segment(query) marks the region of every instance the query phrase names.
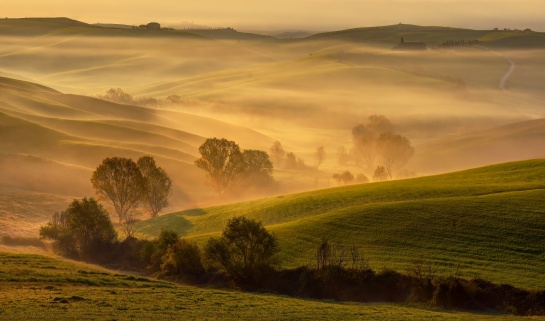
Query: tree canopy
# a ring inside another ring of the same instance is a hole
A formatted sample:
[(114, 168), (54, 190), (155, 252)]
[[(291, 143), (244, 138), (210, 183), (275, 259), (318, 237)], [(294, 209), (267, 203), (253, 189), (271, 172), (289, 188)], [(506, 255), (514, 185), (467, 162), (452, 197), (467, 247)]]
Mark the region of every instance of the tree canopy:
[(208, 172), (208, 183), (220, 194), (224, 192), (236, 182), (240, 179), (240, 175), (245, 171), (245, 164), (244, 159), (239, 147), (234, 141), (230, 141), (226, 139), (209, 138), (199, 147), (199, 151), (202, 156), (194, 162), (196, 166)]
[(103, 159), (103, 161), (92, 174), (91, 181), (94, 188), (99, 197), (111, 203), (115, 210), (121, 223), (130, 218), (131, 214), (131, 210), (139, 206), (146, 198), (147, 187), (146, 180), (142, 174), (138, 166), (132, 159), (116, 157)]
[(264, 269), (270, 268), (277, 263), (277, 259), (276, 254), (280, 251), (276, 237), (268, 232), (261, 223), (254, 220), (243, 217), (236, 217), (229, 220), (226, 227), (223, 231), (221, 238), (210, 238), (205, 247), (205, 254), (208, 260), (222, 268), (232, 277), (239, 280), (251, 280), (256, 281), (259, 277), (260, 272)]
[(146, 188), (145, 203), (152, 217), (156, 217), (163, 208), (168, 205), (168, 200), (172, 192), (172, 181), (167, 174), (161, 167), (157, 167), (154, 159), (150, 156), (143, 156), (138, 159), (137, 164), (145, 180)]
[(89, 259), (101, 254), (101, 250), (105, 249), (115, 241), (117, 236), (106, 210), (93, 198), (84, 198), (81, 200), (75, 200), (70, 204), (65, 212), (57, 213), (53, 216), (52, 220), (40, 229), (40, 237), (46, 239), (54, 240), (58, 249), (68, 255)]

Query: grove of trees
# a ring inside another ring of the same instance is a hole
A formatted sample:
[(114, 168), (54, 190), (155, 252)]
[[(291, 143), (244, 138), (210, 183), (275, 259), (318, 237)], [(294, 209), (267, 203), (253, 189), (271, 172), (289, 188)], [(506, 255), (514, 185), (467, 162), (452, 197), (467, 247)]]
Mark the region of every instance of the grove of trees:
[(272, 182), (272, 174), (273, 166), (266, 152), (258, 150), (246, 150), (242, 152), (237, 144), (224, 138), (220, 139), (216, 138), (208, 138), (199, 148), (200, 158), (195, 161), (195, 165), (199, 168), (207, 172), (207, 182), (218, 194), (222, 194), (227, 191), (232, 190), (243, 185), (247, 187), (254, 185), (260, 186)]
[(392, 123), (385, 117), (381, 115), (373, 115), (368, 118), (368, 123), (355, 126), (352, 130), (352, 136), (354, 148), (354, 156), (357, 162), (363, 162), (369, 171), (376, 170), (375, 165), (384, 166), (388, 175), (389, 179), (393, 179), (395, 174), (403, 168), (414, 154), (414, 150), (408, 138), (399, 134), (394, 133)]
[(146, 208), (151, 217), (155, 217), (162, 209), (168, 205), (168, 199), (171, 195), (172, 191), (172, 181), (166, 172), (161, 167), (157, 167), (154, 159), (150, 156), (142, 156), (135, 163), (132, 159), (119, 157), (105, 158), (93, 173), (91, 178), (91, 182), (99, 198), (109, 203), (115, 210), (120, 228), (127, 238), (133, 237), (136, 231), (135, 224), (138, 220), (136, 216), (140, 213), (142, 207)]

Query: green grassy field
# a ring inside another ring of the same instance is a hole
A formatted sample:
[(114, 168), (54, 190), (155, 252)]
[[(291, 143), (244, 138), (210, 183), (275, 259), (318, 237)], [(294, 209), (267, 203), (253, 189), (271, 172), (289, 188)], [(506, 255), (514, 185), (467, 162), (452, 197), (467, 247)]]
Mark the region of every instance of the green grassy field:
[(263, 320), (524, 320), (533, 318), (526, 318), (500, 315), (434, 310), (423, 307), (377, 303), (362, 304), (307, 300), (267, 294), (256, 294), (185, 286), (146, 278), (113, 272), (88, 265), (55, 258), (31, 254), (16, 254), (0, 251), (0, 320), (42, 320), (46, 319), (71, 320), (171, 320), (175, 319), (194, 320), (253, 320), (257, 317)]
[(140, 223), (138, 232), (149, 237), (157, 235), (162, 228), (171, 229), (202, 244), (211, 236), (218, 235), (231, 217), (242, 215), (259, 220), (279, 237), (284, 266), (292, 267), (308, 263), (318, 242), (324, 237), (336, 244), (353, 244), (359, 246), (368, 257), (374, 269), (391, 268), (403, 271), (411, 266), (413, 260), (420, 258), (432, 260), (445, 276), (454, 272), (458, 266), (464, 277), (480, 277), (499, 283), (507, 283), (526, 288), (545, 288), (545, 280), (540, 277), (545, 271), (545, 222), (544, 218), (545, 198), (545, 160), (531, 160), (497, 165), (448, 174), (412, 179), (335, 188), (168, 214)]

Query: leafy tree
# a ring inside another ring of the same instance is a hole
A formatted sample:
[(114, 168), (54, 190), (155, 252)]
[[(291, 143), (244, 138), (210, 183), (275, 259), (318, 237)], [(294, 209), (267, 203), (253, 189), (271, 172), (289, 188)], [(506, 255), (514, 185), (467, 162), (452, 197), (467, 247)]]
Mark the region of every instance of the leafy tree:
[(368, 169), (372, 169), (375, 163), (377, 152), (376, 139), (381, 133), (393, 130), (393, 126), (389, 120), (383, 115), (370, 115), (367, 124), (359, 124), (352, 129), (352, 135), (355, 153), (356, 158), (362, 158)]
[(279, 247), (275, 236), (269, 233), (260, 222), (242, 217), (236, 217), (229, 220), (226, 227), (223, 231), (221, 238), (211, 238), (207, 243), (205, 249), (205, 256), (212, 264), (218, 266), (226, 271), (230, 276), (239, 281), (258, 281), (261, 273), (265, 270), (273, 267), (277, 262), (277, 257), (276, 255), (279, 251)]
[(195, 161), (196, 166), (208, 172), (208, 183), (220, 194), (224, 192), (241, 178), (241, 174), (245, 171), (245, 163), (244, 158), (238, 146), (234, 141), (230, 141), (226, 139), (209, 138), (198, 148), (202, 157)]
[(243, 157), (245, 164), (245, 170), (244, 175), (247, 181), (252, 185), (260, 185), (269, 183), (272, 181), (272, 177), (273, 165), (267, 153), (263, 151), (257, 150), (245, 150), (243, 153)]
[(351, 183), (354, 179), (354, 175), (350, 172), (349, 171), (345, 171), (341, 173), (334, 173), (332, 177), (339, 183), (347, 184)]
[(285, 153), (285, 152), (280, 142), (279, 141), (275, 141), (271, 147), (270, 150), (271, 154), (276, 160), (276, 167), (279, 168), (281, 159), (284, 157)]
[(369, 181), (369, 179), (365, 174), (362, 173), (358, 174), (355, 178), (356, 182), (361, 183), (368, 183)]
[(139, 206), (146, 199), (146, 181), (141, 172), (138, 166), (132, 159), (116, 157), (104, 159), (101, 165), (99, 165), (92, 175), (91, 182), (99, 197), (111, 203), (115, 210), (118, 216), (120, 224), (130, 218), (131, 210)]
[(403, 167), (414, 153), (414, 149), (411, 145), (409, 139), (401, 135), (388, 132), (381, 134), (377, 139), (377, 149), (390, 179), (392, 179), (394, 170), (397, 171)]
[(93, 198), (85, 198), (81, 200), (75, 200), (71, 203), (66, 211), (61, 214), (56, 213), (53, 217), (52, 220), (40, 229), (40, 237), (44, 239), (49, 239), (55, 241), (57, 247), (67, 255), (73, 255), (88, 259), (94, 258), (104, 253), (102, 252), (113, 244), (117, 237), (114, 229), (106, 210)]
[(385, 167), (383, 166), (377, 166), (377, 167), (374, 173), (373, 178), (374, 181), (382, 181), (387, 180), (389, 176), (387, 171)]
[(325, 159), (325, 150), (323, 145), (316, 147), (316, 150), (314, 154), (317, 164), (317, 169)]
[(167, 252), (168, 248), (178, 242), (180, 238), (178, 234), (174, 231), (162, 229), (160, 235), (156, 239), (149, 243), (142, 249), (141, 256), (143, 261), (149, 262), (148, 269), (152, 271), (159, 271), (162, 263), (163, 263), (163, 258)]
[(168, 199), (172, 192), (172, 182), (168, 175), (161, 167), (157, 167), (152, 156), (143, 156), (138, 159), (137, 164), (146, 182), (146, 206), (150, 212), (152, 217), (156, 217), (163, 208), (168, 205)]
[(183, 239), (179, 239), (175, 244), (170, 245), (162, 259), (161, 270), (163, 273), (172, 274), (181, 274), (200, 275), (204, 273), (204, 268), (202, 262), (201, 252), (197, 245), (190, 243)]

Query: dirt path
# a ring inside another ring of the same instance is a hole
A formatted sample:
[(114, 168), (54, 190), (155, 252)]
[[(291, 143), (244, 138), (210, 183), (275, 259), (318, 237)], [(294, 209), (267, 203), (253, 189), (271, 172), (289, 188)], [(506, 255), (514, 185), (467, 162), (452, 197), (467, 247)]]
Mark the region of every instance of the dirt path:
[(504, 75), (501, 79), (499, 83), (499, 89), (503, 91), (505, 91), (505, 85), (508, 79), (514, 71), (516, 67), (516, 65), (513, 60), (500, 54), (500, 55), (510, 63), (510, 67), (509, 69)]

